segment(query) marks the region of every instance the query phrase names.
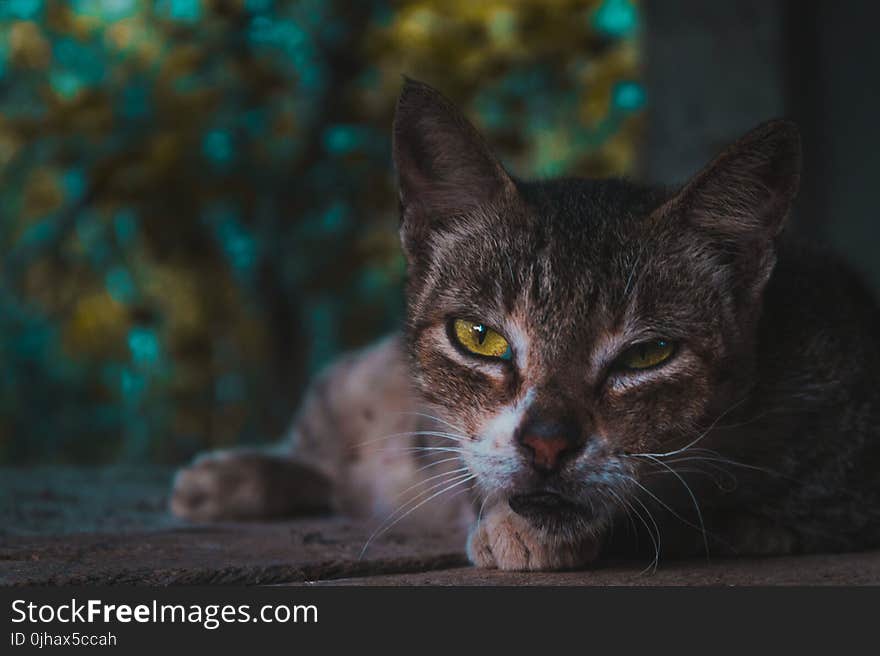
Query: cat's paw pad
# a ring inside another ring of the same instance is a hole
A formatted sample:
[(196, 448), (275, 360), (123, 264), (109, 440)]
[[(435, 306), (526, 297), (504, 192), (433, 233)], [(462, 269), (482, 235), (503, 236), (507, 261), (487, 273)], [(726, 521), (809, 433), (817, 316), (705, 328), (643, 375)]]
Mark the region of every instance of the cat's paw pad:
[(517, 571), (574, 569), (590, 563), (598, 556), (599, 542), (589, 537), (576, 542), (563, 541), (538, 531), (520, 516), (504, 506), (489, 511), (473, 528), (468, 538), (467, 553), (472, 563), (478, 567)]

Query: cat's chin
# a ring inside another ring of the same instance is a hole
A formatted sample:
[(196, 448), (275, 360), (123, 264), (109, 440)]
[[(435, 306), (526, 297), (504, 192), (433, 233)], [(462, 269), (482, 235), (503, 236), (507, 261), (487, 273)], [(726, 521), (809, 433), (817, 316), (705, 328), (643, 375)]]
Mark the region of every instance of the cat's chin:
[(569, 533), (575, 530), (582, 530), (587, 528), (597, 520), (594, 511), (588, 506), (577, 503), (555, 492), (541, 491), (526, 493), (516, 494), (508, 498), (508, 504), (511, 509), (537, 528), (553, 533), (564, 532)]

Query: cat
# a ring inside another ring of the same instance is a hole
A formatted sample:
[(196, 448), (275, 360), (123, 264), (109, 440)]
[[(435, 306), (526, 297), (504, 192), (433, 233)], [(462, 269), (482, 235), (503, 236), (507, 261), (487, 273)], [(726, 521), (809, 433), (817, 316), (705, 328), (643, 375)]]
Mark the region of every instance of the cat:
[(405, 79), (393, 124), (393, 156), (399, 182), (402, 246), (408, 265), (406, 322), (402, 332), (336, 362), (313, 382), (283, 446), (272, 451), (228, 451), (204, 455), (177, 474), (170, 501), (174, 514), (194, 520), (248, 519), (328, 511), (359, 517), (390, 514), (382, 527), (405, 521), (470, 524), (465, 552), (476, 566), (509, 570), (568, 569), (630, 553), (650, 555), (654, 568), (662, 557), (701, 554), (773, 554), (860, 549), (880, 545), (880, 346), (880, 309), (862, 283), (832, 256), (789, 238), (784, 228), (798, 188), (801, 159), (798, 129), (783, 119), (762, 124), (733, 144), (681, 188), (670, 190), (619, 179), (526, 181), (511, 177), (464, 115), (430, 85)]

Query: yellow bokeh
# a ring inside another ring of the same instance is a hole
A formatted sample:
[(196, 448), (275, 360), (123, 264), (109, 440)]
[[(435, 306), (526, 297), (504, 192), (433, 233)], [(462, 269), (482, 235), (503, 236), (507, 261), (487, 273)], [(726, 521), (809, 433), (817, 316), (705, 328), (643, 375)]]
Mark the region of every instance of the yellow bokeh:
[(44, 69), (50, 64), (52, 56), (51, 47), (38, 24), (31, 21), (18, 21), (13, 23), (9, 32), (9, 56), (12, 63), (16, 66), (29, 69)]
[(64, 199), (64, 191), (57, 171), (48, 167), (42, 167), (34, 170), (28, 178), (24, 188), (22, 213), (25, 218), (36, 218), (57, 210), (62, 206)]
[(106, 357), (108, 353), (115, 353), (123, 358), (125, 354), (125, 338), (129, 325), (128, 312), (126, 308), (115, 300), (105, 291), (94, 291), (78, 299), (75, 304), (64, 327), (63, 343), (66, 351), (71, 355), (78, 358), (94, 356)]

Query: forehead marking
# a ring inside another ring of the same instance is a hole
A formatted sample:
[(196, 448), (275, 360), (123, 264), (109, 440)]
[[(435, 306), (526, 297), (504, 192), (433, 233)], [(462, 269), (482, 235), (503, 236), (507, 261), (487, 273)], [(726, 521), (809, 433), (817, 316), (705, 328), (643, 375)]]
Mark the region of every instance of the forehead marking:
[(505, 336), (508, 340), (515, 355), (515, 363), (521, 377), (525, 377), (525, 374), (528, 368), (530, 340), (528, 334), (523, 327), (523, 323), (512, 318), (507, 327)]

